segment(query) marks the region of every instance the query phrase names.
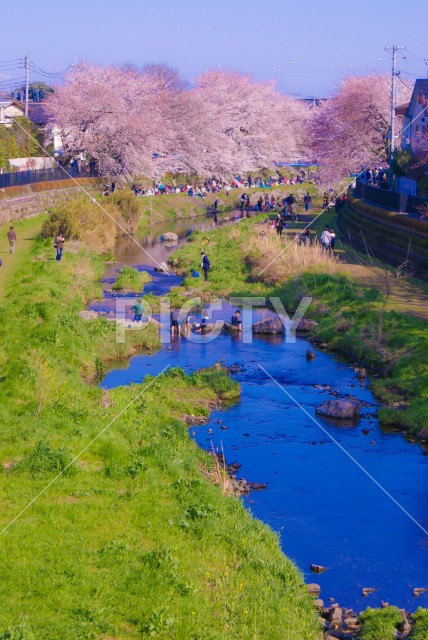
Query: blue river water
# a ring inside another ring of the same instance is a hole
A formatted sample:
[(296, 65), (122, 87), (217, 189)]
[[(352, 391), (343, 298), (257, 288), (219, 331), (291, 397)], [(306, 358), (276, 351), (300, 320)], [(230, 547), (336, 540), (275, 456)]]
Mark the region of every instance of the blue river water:
[[(227, 462), (238, 461), (242, 466), (237, 475), (251, 482), (268, 483), (266, 490), (252, 492), (242, 500), (252, 513), (278, 533), (284, 553), (296, 562), (304, 574), (306, 582), (317, 582), (321, 587), (321, 597), (326, 601), (331, 598), (343, 605), (358, 610), (386, 601), (411, 611), (420, 606), (428, 607), (428, 593), (417, 598), (412, 595), (414, 587), (428, 587), (428, 537), (421, 528), (428, 529), (427, 469), (428, 457), (419, 444), (409, 442), (399, 433), (383, 433), (376, 416), (377, 406), (368, 383), (361, 384), (351, 366), (311, 346), (317, 356), (312, 362), (306, 359), (307, 341), (300, 338), (289, 344), (284, 338), (254, 338), (250, 344), (245, 343), (242, 337), (221, 332), (215, 340), (194, 342), (180, 336), (155, 354), (134, 356), (127, 365), (109, 372), (100, 385), (105, 388), (142, 382), (147, 374), (155, 375), (168, 366), (180, 366), (188, 373), (221, 360), (227, 366), (238, 365), (233, 376), (241, 385), (241, 400), (223, 410), (214, 410), (207, 425), (190, 428), (190, 434), (202, 448), (224, 450)], [(315, 417), (315, 408), (331, 397), (333, 392), (357, 398), (362, 402), (362, 415), (357, 423), (346, 424)], [(157, 273), (148, 268), (153, 277), (150, 291), (161, 296), (180, 282), (180, 278)], [(114, 300), (106, 289), (106, 298), (90, 307), (108, 313), (114, 309)], [(232, 310), (226, 303), (221, 311), (213, 312), (212, 319), (230, 319)], [(328, 567), (321, 575), (309, 570), (312, 563)], [(367, 598), (361, 595), (362, 587), (372, 587), (377, 590)], [(278, 387), (261, 367), (271, 374), (283, 389)], [(266, 312), (257, 309), (254, 321)]]

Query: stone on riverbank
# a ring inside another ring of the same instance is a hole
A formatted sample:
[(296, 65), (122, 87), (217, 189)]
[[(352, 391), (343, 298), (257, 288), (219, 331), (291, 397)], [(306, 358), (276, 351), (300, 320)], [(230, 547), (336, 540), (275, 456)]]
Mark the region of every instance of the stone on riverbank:
[(84, 310), (79, 312), (79, 316), (84, 320), (86, 321), (90, 321), (95, 319), (98, 318), (98, 314), (96, 311), (88, 310)]
[(310, 583), (305, 585), (309, 593), (315, 596), (317, 596), (320, 594), (321, 590), (321, 586), (315, 583)]
[(312, 351), (308, 349), (306, 352), (306, 360), (310, 361), (316, 358), (316, 354)]
[(279, 317), (275, 316), (276, 317), (267, 318), (253, 325), (253, 332), (257, 334), (278, 335), (283, 335), (285, 331), (284, 326), (282, 322)]
[(308, 333), (312, 331), (318, 326), (318, 322), (315, 321), (307, 318), (302, 318), (298, 324), (295, 330), (299, 333)]
[(341, 399), (339, 400), (329, 400), (324, 402), (320, 407), (316, 408), (316, 414), (318, 415), (335, 419), (350, 420), (355, 420), (359, 417), (361, 409), (360, 401), (348, 399)]

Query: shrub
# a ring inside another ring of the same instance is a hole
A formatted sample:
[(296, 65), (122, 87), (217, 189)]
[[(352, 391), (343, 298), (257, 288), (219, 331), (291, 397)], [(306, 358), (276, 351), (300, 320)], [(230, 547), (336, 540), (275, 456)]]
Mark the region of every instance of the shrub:
[(413, 628), (412, 640), (427, 640), (428, 636), (428, 610), (426, 609), (419, 608), (415, 613), (413, 617), (414, 629)]
[(141, 215), (140, 200), (130, 191), (121, 189), (123, 190), (116, 191), (108, 197), (108, 201), (117, 207), (121, 213), (123, 218), (127, 223), (131, 231), (135, 232)]
[(86, 198), (79, 198), (52, 209), (48, 218), (43, 224), (41, 233), (43, 237), (55, 237), (58, 232), (62, 232), (66, 239), (79, 240), (87, 247), (98, 252), (102, 252), (113, 248), (119, 231), (116, 221), (121, 219), (120, 213), (114, 204), (106, 202), (101, 208)]
[(70, 454), (64, 449), (54, 449), (47, 443), (43, 441), (39, 441), (35, 448), (14, 468), (18, 471), (27, 471), (34, 475), (43, 474), (49, 472), (57, 472), (64, 471), (70, 463), (72, 459)]
[(360, 636), (361, 640), (393, 640), (395, 637), (395, 632), (397, 628), (402, 622), (402, 617), (400, 611), (395, 607), (389, 607), (382, 609), (373, 609), (369, 607), (360, 617), (359, 621), (362, 625)]
[(140, 293), (145, 284), (149, 283), (151, 281), (151, 277), (146, 271), (139, 271), (129, 266), (123, 266), (120, 271), (118, 277), (113, 285), (113, 290), (118, 291), (125, 290)]

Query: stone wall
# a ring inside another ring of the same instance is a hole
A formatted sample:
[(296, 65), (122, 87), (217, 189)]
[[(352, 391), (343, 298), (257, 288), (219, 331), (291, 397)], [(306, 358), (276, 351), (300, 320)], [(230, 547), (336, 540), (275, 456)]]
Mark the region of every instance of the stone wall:
[[(30, 185), (22, 188), (23, 194), (17, 197), (8, 199), (0, 199), (0, 226), (19, 220), (40, 214), (48, 209), (64, 202), (84, 196), (84, 192), (80, 188), (76, 187), (67, 188), (44, 191), (36, 193), (32, 192)], [(85, 191), (89, 192), (91, 195), (95, 195), (98, 191), (93, 187), (85, 186)]]

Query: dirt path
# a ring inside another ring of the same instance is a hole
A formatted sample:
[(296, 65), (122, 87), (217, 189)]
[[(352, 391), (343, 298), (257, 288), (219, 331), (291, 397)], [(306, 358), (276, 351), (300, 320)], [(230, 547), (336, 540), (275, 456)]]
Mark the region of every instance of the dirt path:
[(20, 266), (23, 258), (27, 255), (31, 248), (32, 242), (39, 232), (45, 216), (41, 215), (40, 216), (29, 218), (23, 221), (16, 222), (13, 224), (17, 237), (14, 254), (10, 254), (9, 249), (9, 243), (7, 237), (7, 233), (11, 225), (7, 224), (0, 227), (0, 258), (2, 262), (0, 269), (0, 300), (7, 294), (7, 281), (15, 270)]
[[(388, 309), (410, 314), (415, 317), (428, 321), (428, 284), (414, 278), (399, 278), (392, 276), (391, 281), (392, 292), (388, 304)], [(359, 284), (384, 290), (385, 276), (384, 270), (378, 267), (344, 262), (344, 270), (355, 281)]]

